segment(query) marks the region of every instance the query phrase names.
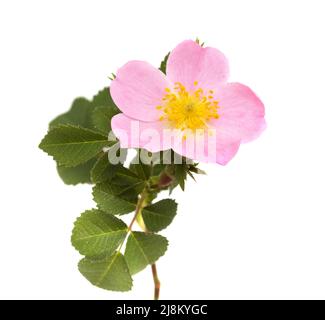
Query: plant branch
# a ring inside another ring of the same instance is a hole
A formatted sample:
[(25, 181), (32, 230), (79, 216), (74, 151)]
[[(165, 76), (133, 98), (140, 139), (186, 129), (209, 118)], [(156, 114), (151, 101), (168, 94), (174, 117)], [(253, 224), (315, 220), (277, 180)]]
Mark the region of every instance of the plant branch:
[(152, 272), (154, 283), (154, 300), (159, 300), (160, 286), (160, 282), (158, 277), (156, 264), (155, 263), (151, 265)]
[[(128, 235), (132, 230), (133, 225), (141, 215), (142, 210), (145, 205), (145, 202), (148, 194), (146, 189), (144, 189), (139, 198), (136, 207), (135, 213), (128, 227)], [(157, 268), (156, 264), (155, 263), (151, 265), (152, 274), (154, 283), (154, 300), (159, 300), (160, 288), (160, 281), (158, 277)], [(139, 223), (140, 227), (145, 231), (143, 232), (148, 232), (146, 229), (144, 224)], [(121, 244), (118, 249), (118, 251), (120, 251), (127, 237), (126, 236), (124, 240)]]
[[(160, 288), (160, 281), (158, 277), (157, 268), (156, 263), (155, 263), (151, 265), (152, 274), (154, 283), (154, 300), (159, 300)], [(148, 233), (148, 231), (145, 226), (143, 220), (144, 219), (137, 219), (137, 221), (139, 225), (143, 230), (146, 233)], [(141, 213), (139, 216), (138, 214), (138, 218), (141, 217)]]
[[(141, 213), (147, 194), (145, 189), (141, 194), (139, 198), (137, 203), (135, 212), (134, 216), (131, 221), (128, 227), (128, 234), (132, 231), (132, 227), (138, 216)], [(124, 243), (127, 238), (127, 236), (126, 236), (123, 241), (120, 245), (118, 249), (119, 253), (120, 252), (122, 247)]]

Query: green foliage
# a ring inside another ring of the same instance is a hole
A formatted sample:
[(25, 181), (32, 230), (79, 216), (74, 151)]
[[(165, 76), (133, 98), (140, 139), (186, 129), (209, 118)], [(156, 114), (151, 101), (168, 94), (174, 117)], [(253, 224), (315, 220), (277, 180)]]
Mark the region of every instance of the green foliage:
[(127, 234), (127, 225), (121, 220), (111, 215), (106, 214), (99, 210), (94, 209), (86, 211), (76, 220), (72, 234), (71, 241), (73, 245), (81, 254), (89, 257), (93, 257), (106, 255), (110, 255), (115, 251), (125, 238)]
[(104, 106), (110, 107), (111, 109), (117, 113), (119, 113), (120, 112), (118, 108), (115, 104), (111, 97), (109, 88), (107, 87), (98, 92), (93, 98), (91, 103), (93, 107)]
[(174, 200), (170, 199), (164, 199), (144, 208), (142, 212), (142, 216), (147, 229), (152, 232), (156, 232), (160, 231), (165, 228), (171, 223), (175, 216), (177, 211), (177, 204)]
[(165, 170), (166, 166), (165, 164), (159, 163), (160, 164), (156, 164), (153, 168), (152, 171), (152, 175), (154, 176), (158, 176)]
[(57, 166), (57, 170), (59, 175), (65, 184), (70, 185), (75, 185), (79, 183), (91, 183), (90, 171), (94, 165), (96, 161), (96, 159), (92, 159), (75, 167), (67, 167), (60, 165)]
[(146, 164), (142, 161), (141, 156), (141, 150), (143, 149), (139, 149), (138, 151), (137, 149), (137, 154), (130, 164), (130, 170), (136, 174), (139, 178), (140, 179), (145, 180), (143, 181), (148, 180), (151, 174), (151, 170), (152, 166), (150, 164)]
[(103, 153), (98, 159), (94, 165), (93, 166), (90, 173), (91, 180), (94, 184), (112, 180), (116, 173), (116, 172), (121, 165), (114, 165), (109, 162), (107, 153)]
[(126, 187), (119, 186), (112, 184), (101, 183), (96, 185), (93, 189), (93, 198), (97, 204), (98, 208), (109, 214), (116, 215), (120, 215), (124, 214), (129, 213), (135, 210), (136, 206), (137, 198), (137, 194), (134, 189), (130, 186)]
[(159, 235), (140, 232), (132, 232), (129, 236), (126, 247), (125, 254), (125, 258), (127, 262), (131, 275), (132, 275), (144, 269), (147, 265), (155, 263), (166, 251), (168, 246), (168, 242), (167, 239)]
[(105, 136), (91, 130), (71, 125), (59, 125), (48, 132), (40, 144), (39, 147), (50, 155), (61, 165), (69, 167), (69, 166), (74, 167), (91, 159), (101, 152), (103, 148), (112, 145), (112, 142), (109, 142)]
[(76, 98), (73, 103), (69, 111), (65, 113), (60, 115), (50, 122), (49, 126), (50, 130), (59, 125), (73, 125), (83, 127), (83, 128), (94, 129), (91, 120), (91, 116), (93, 109), (92, 102), (84, 98)]
[(145, 180), (142, 176), (140, 176), (136, 173), (130, 169), (126, 168), (127, 167), (120, 166), (116, 172), (115, 177), (115, 183), (121, 185), (125, 186), (127, 185), (134, 186), (140, 184), (141, 184), (141, 189), (143, 189), (143, 184)]
[(127, 291), (131, 290), (132, 286), (132, 279), (129, 272), (127, 264), (123, 255), (119, 252), (115, 252), (109, 257), (102, 259), (98, 259), (84, 258), (80, 261), (78, 266), (80, 271), (82, 275), (94, 285), (101, 288), (108, 290), (117, 291)]
[(99, 131), (106, 135), (111, 131), (111, 120), (113, 116), (117, 114), (117, 112), (106, 106), (99, 106), (94, 109), (94, 110), (92, 114), (92, 122), (95, 128)]
[(94, 109), (91, 116), (92, 123), (95, 128), (99, 131), (106, 135), (111, 131), (111, 121), (112, 117), (120, 112), (119, 110), (113, 101), (110, 94), (109, 88), (104, 88), (103, 90), (99, 91), (97, 95), (95, 95), (91, 103)]
[[(155, 233), (160, 231), (167, 227), (175, 217), (177, 209), (177, 204), (174, 200), (166, 199), (150, 204), (162, 190), (172, 190), (179, 185), (184, 191), (187, 175), (200, 174), (205, 173), (193, 163), (187, 163), (184, 158), (169, 150), (151, 154), (153, 160), (148, 164), (139, 156), (143, 150), (137, 149), (138, 155), (127, 168), (124, 163), (114, 164), (110, 163), (108, 158), (107, 149), (121, 151), (118, 141), (111, 141), (108, 137), (111, 130), (111, 118), (120, 112), (111, 97), (108, 87), (100, 91), (90, 100), (83, 98), (78, 98), (74, 100), (69, 111), (60, 115), (51, 121), (48, 132), (39, 145), (41, 149), (53, 157), (56, 162), (59, 175), (66, 184), (75, 185), (79, 183), (93, 183), (93, 198), (97, 205), (97, 209), (87, 210), (76, 219), (71, 238), (72, 245), (85, 257), (79, 262), (79, 270), (92, 284), (104, 289), (116, 291), (129, 291), (132, 286), (132, 275), (143, 270), (147, 266), (156, 262), (166, 252), (168, 245), (167, 239)], [(121, 220), (115, 216), (129, 213), (134, 211), (138, 213), (129, 227)], [(166, 74), (166, 65), (169, 56), (169, 52), (162, 61), (159, 69)], [(136, 221), (145, 232), (131, 231), (131, 224)], [(171, 164), (161, 163), (163, 158), (171, 160)], [(175, 162), (176, 155), (181, 158), (181, 165)], [(126, 243), (124, 255), (120, 252)]]
[[(70, 125), (92, 130), (104, 135), (106, 139), (111, 129), (111, 120), (113, 116), (119, 112), (119, 110), (111, 98), (109, 88), (105, 88), (95, 95), (91, 101), (85, 98), (81, 97), (74, 100), (69, 111), (60, 115), (50, 122), (49, 128), (50, 130), (61, 125)], [(79, 183), (92, 183), (90, 172), (95, 163), (95, 159), (92, 159), (84, 163), (72, 166), (67, 164), (57, 163), (58, 174), (65, 184), (75, 185)]]
[(194, 163), (196, 164), (192, 164), (188, 166), (188, 173), (191, 172), (196, 173), (194, 174), (199, 174), (204, 175), (207, 173), (199, 168), (198, 167), (198, 163)]
[(119, 110), (111, 98), (109, 88), (104, 88), (95, 95), (91, 101), (85, 98), (81, 97), (74, 100), (71, 107), (69, 111), (60, 115), (50, 122), (49, 128), (51, 129), (59, 125), (65, 124), (68, 125), (68, 124), (99, 131), (104, 134), (107, 135), (111, 128), (110, 123), (112, 117), (120, 112)]
[(175, 173), (175, 177), (178, 183), (183, 191), (185, 190), (185, 182), (187, 174), (187, 165), (185, 164), (176, 164), (174, 165)]

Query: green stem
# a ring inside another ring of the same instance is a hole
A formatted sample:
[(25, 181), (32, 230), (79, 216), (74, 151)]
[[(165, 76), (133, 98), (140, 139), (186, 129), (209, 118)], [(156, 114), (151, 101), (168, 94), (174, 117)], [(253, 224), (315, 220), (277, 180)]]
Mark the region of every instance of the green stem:
[[(145, 189), (141, 194), (139, 198), (137, 203), (135, 212), (134, 216), (131, 221), (128, 227), (128, 236), (131, 231), (132, 231), (132, 227), (138, 216), (139, 215), (141, 214), (142, 208), (143, 210), (145, 199), (146, 201), (147, 193)], [(123, 241), (120, 245), (118, 249), (119, 253), (120, 252), (122, 247), (124, 243), (127, 238), (128, 237), (126, 236)]]
[[(141, 213), (143, 208), (146, 204), (146, 199), (148, 195), (146, 189), (144, 189), (139, 198), (136, 207), (135, 213), (128, 227), (128, 234), (132, 231), (132, 227), (135, 221), (137, 221), (140, 226), (144, 231), (144, 232), (148, 232), (146, 229)], [(154, 283), (154, 300), (159, 300), (160, 288), (160, 281), (158, 277), (157, 268), (156, 264), (155, 263), (151, 265), (151, 266)], [(127, 237), (126, 236), (124, 240), (119, 247), (118, 251), (120, 251)]]
[(151, 266), (152, 272), (154, 283), (154, 300), (159, 300), (160, 286), (160, 282), (158, 277), (156, 264), (152, 264)]
[[(158, 277), (157, 268), (156, 264), (155, 263), (151, 265), (152, 274), (154, 283), (154, 300), (159, 300), (160, 288), (160, 281)], [(143, 230), (143, 231), (147, 233), (148, 231), (145, 226), (142, 216), (141, 212), (139, 213), (137, 217), (137, 222), (139, 225)]]

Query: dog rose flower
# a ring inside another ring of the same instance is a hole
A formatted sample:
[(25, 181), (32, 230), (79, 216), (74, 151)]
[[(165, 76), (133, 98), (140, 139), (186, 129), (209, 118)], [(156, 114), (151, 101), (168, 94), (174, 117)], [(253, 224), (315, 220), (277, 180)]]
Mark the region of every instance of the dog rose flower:
[(224, 165), (235, 156), (241, 143), (248, 142), (258, 137), (265, 127), (264, 112), (264, 105), (251, 89), (241, 83), (227, 83), (229, 71), (227, 59), (219, 50), (209, 47), (202, 48), (196, 41), (186, 40), (181, 43), (170, 53), (166, 68), (166, 75), (146, 62), (140, 61), (130, 61), (118, 70), (116, 77), (111, 83), (110, 90), (113, 100), (122, 112), (112, 118), (112, 130), (120, 141), (121, 147), (126, 148), (144, 148), (152, 152), (170, 149), (188, 158), (204, 162), (214, 162)]

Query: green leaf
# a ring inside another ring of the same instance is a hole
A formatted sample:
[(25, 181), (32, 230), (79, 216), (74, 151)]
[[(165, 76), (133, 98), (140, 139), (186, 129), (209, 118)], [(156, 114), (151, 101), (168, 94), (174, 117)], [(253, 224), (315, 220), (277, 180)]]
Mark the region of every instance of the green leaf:
[(90, 257), (106, 255), (111, 255), (125, 239), (128, 229), (126, 224), (121, 220), (111, 215), (106, 214), (99, 210), (95, 209), (86, 211), (76, 220), (72, 234), (71, 241), (73, 246), (83, 255)]
[(87, 258), (82, 259), (79, 263), (78, 267), (81, 274), (89, 281), (94, 285), (101, 288), (108, 290), (117, 291), (129, 291), (132, 287), (132, 279), (128, 269), (128, 267), (124, 257), (121, 253), (115, 252), (112, 256), (99, 260)]
[(93, 127), (91, 119), (91, 115), (93, 111), (93, 107), (91, 102), (84, 98), (76, 98), (73, 103), (69, 111), (65, 113), (60, 115), (50, 122), (50, 129), (62, 124), (80, 126), (86, 128), (93, 129)]
[(177, 204), (174, 200), (170, 199), (163, 199), (149, 206), (145, 207), (142, 211), (142, 216), (146, 226), (148, 230), (153, 232), (157, 232), (167, 227), (171, 223), (175, 216), (177, 211)]
[(113, 110), (109, 107), (107, 106), (99, 106), (94, 109), (94, 110), (92, 114), (92, 122), (95, 128), (104, 134), (108, 134), (111, 130), (111, 121), (112, 117), (118, 113), (119, 113), (119, 111)]
[(111, 181), (114, 176), (115, 176), (116, 172), (121, 165), (120, 164), (116, 165), (111, 164), (108, 159), (108, 154), (104, 153), (96, 162), (93, 167), (90, 173), (91, 177), (91, 181), (94, 183), (101, 183), (107, 181)]
[(40, 143), (39, 147), (50, 155), (61, 165), (69, 167), (76, 166), (89, 160), (101, 152), (104, 147), (110, 146), (114, 142), (109, 142), (106, 136), (102, 135), (91, 130), (70, 125), (61, 125), (50, 130)]
[(160, 235), (154, 234), (148, 234), (141, 232), (132, 232), (129, 237), (126, 245), (125, 256), (131, 275), (135, 274), (140, 271), (144, 269), (147, 265), (155, 263), (166, 252), (168, 245), (168, 240)]
[(105, 87), (105, 88), (99, 91), (93, 98), (91, 103), (93, 107), (104, 106), (108, 106), (117, 113), (119, 113), (120, 112), (118, 108), (115, 104), (110, 94), (110, 90), (109, 87)]
[(109, 88), (105, 88), (97, 93), (93, 98), (92, 103), (94, 110), (92, 114), (92, 122), (95, 128), (101, 132), (107, 135), (111, 130), (111, 121), (112, 117), (120, 112), (120, 111), (115, 104), (111, 97)]
[(125, 166), (119, 166), (116, 171), (112, 181), (115, 185), (120, 186), (125, 189), (132, 189), (138, 194), (140, 194), (143, 190), (145, 185), (145, 181), (141, 178), (137, 176), (134, 172), (129, 169), (124, 167)]
[(164, 59), (161, 63), (159, 69), (160, 70), (165, 74), (166, 74), (166, 68), (168, 57), (169, 59), (170, 51), (164, 58)]
[(113, 101), (110, 94), (109, 88), (107, 87), (100, 91), (93, 97), (92, 101), (89, 101), (88, 99), (81, 97), (74, 100), (71, 107), (69, 111), (60, 115), (50, 122), (50, 129), (62, 124), (68, 124), (90, 129), (95, 129), (106, 134), (111, 130), (110, 125), (111, 118), (116, 114), (120, 112), (119, 110)]
[(130, 170), (136, 174), (140, 179), (145, 181), (148, 180), (151, 174), (151, 165), (143, 163), (141, 160), (140, 153), (141, 153), (141, 149), (139, 150), (138, 150), (137, 154), (130, 164)]
[(65, 184), (70, 185), (75, 185), (79, 183), (91, 183), (90, 172), (94, 165), (96, 161), (96, 159), (92, 159), (84, 163), (79, 165), (75, 167), (67, 167), (58, 165), (57, 168), (58, 173), (61, 178)]
[(124, 214), (129, 213), (135, 210), (137, 201), (137, 194), (134, 189), (130, 186), (125, 187), (112, 184), (103, 183), (96, 185), (93, 189), (93, 196), (94, 200), (97, 204), (98, 208), (104, 211), (109, 214), (116, 215), (120, 215)]

